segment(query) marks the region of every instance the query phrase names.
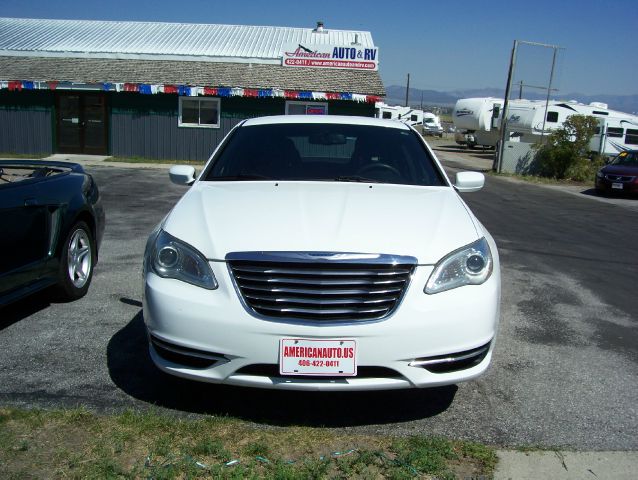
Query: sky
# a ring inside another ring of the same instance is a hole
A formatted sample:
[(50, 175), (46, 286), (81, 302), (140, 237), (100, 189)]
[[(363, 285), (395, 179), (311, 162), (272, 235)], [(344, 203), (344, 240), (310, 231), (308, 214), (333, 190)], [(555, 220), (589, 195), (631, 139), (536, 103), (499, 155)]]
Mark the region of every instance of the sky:
[[(408, 72), (411, 87), (444, 91), (479, 88), (505, 88), (510, 57), (514, 39), (560, 46), (552, 86), (562, 93), (638, 95), (638, 0), (537, 0), (530, 2), (493, 0), (489, 1), (395, 0), (324, 0), (312, 2), (282, 0), (262, 1), (237, 0), (227, 1), (205, 0), (175, 1), (114, 0), (98, 2), (69, 0), (0, 0), (0, 17), (147, 21), (281, 26), (313, 28), (318, 20), (323, 21), (326, 28), (371, 31), (375, 45), (379, 48), (380, 73), (385, 85), (405, 85)], [(535, 86), (548, 86), (553, 52), (551, 48), (520, 46), (514, 81)]]

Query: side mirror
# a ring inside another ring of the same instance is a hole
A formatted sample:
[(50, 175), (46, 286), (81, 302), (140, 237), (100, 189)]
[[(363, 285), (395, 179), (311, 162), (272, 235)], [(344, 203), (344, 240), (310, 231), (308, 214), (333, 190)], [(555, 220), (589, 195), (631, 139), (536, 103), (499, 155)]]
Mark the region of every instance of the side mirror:
[(483, 187), (485, 182), (485, 178), (484, 174), (477, 172), (458, 172), (455, 176), (455, 181), (454, 186), (457, 191), (466, 193), (470, 192), (474, 192), (479, 190)]
[(195, 178), (196, 172), (194, 167), (186, 165), (175, 165), (170, 168), (169, 172), (169, 176), (172, 182), (179, 185), (190, 185), (195, 182)]

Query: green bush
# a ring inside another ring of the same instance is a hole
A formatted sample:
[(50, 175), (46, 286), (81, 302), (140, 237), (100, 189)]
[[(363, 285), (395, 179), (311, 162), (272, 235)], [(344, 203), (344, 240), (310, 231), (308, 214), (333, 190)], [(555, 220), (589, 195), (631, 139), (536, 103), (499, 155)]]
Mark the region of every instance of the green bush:
[(572, 115), (566, 119), (563, 126), (553, 131), (548, 137), (546, 143), (538, 146), (534, 164), (529, 173), (536, 175), (550, 178), (583, 181), (592, 180), (597, 170), (603, 163), (602, 158), (596, 154), (592, 156), (589, 150), (589, 144), (598, 124), (595, 117), (582, 115)]

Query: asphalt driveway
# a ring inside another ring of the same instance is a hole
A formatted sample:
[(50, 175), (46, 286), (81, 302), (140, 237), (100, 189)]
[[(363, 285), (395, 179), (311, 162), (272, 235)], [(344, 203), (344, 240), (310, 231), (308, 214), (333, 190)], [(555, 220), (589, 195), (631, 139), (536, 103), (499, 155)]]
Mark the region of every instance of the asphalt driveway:
[(33, 407), (83, 406), (100, 411), (158, 407), (179, 414), (234, 415), (265, 426), (302, 424), (358, 431), (400, 434), (435, 434), (502, 445), (560, 446), (591, 450), (637, 450), (638, 361), (637, 334), (638, 308), (635, 292), (637, 281), (638, 208), (593, 200), (554, 189), (527, 185), (490, 177), (484, 190), (463, 197), (495, 237), (501, 252), (503, 283), (502, 320), (493, 365), (481, 380), (449, 387), (424, 390), (363, 393), (304, 393), (261, 391), (194, 383), (164, 375), (154, 368), (148, 356), (141, 307), (142, 291), (141, 262), (146, 236), (185, 190), (170, 183), (166, 171), (88, 166), (100, 186), (107, 214), (107, 227), (94, 280), (88, 295), (75, 303), (52, 303), (42, 294), (0, 311), (0, 404)]

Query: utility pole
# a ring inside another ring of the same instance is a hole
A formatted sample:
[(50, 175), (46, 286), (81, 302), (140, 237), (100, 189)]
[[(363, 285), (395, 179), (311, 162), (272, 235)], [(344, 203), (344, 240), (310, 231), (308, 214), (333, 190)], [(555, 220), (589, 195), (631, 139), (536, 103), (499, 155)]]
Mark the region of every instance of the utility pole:
[(502, 119), (500, 129), (501, 127), (501, 135), (498, 152), (498, 161), (496, 167), (496, 172), (501, 173), (502, 167), (504, 148), (505, 140), (507, 136), (507, 121), (509, 97), (511, 88), (513, 72), (514, 70), (516, 58), (516, 53), (518, 45), (518, 40), (514, 40), (514, 42), (511, 54), (509, 69), (504, 101)]
[(553, 47), (553, 54), (552, 65), (550, 73), (549, 84), (547, 90), (547, 94), (544, 114), (540, 142), (542, 144), (544, 140), (545, 130), (545, 125), (547, 117), (548, 106), (552, 89), (553, 78), (558, 47)]
[(423, 110), (423, 91), (421, 91), (421, 97), (420, 110)]
[(407, 84), (406, 91), (405, 106), (408, 107), (409, 97), (410, 76), (410, 75), (408, 72), (407, 77)]

